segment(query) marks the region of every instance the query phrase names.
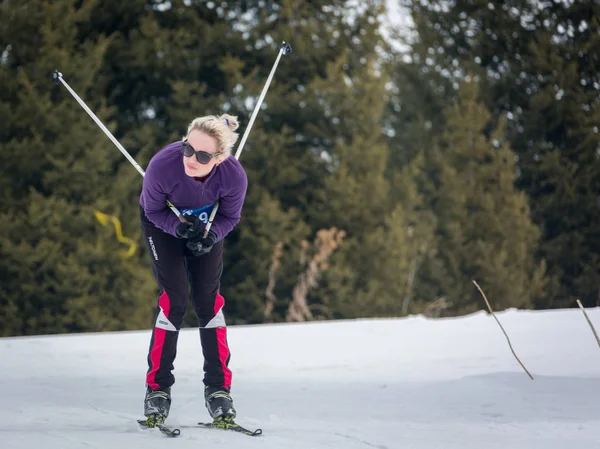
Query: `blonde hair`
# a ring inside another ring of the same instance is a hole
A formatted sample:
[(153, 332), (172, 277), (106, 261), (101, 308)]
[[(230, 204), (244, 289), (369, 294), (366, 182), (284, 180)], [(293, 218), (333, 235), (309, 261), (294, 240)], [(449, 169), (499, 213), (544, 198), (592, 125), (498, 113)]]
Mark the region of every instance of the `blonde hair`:
[(189, 124), (186, 137), (194, 130), (200, 131), (216, 139), (219, 153), (223, 153), (228, 156), (231, 154), (231, 151), (238, 138), (238, 133), (234, 132), (239, 126), (239, 124), (236, 116), (232, 116), (228, 114), (223, 114), (219, 116), (212, 115), (196, 118)]

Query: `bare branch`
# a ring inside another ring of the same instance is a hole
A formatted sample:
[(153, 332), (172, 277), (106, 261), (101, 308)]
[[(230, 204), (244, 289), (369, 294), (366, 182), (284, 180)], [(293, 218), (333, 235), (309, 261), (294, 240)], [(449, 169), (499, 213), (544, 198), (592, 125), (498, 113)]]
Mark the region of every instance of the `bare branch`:
[(308, 250), (312, 247), (308, 242), (303, 241), (300, 259), (301, 265), (306, 265), (306, 269), (298, 277), (298, 282), (294, 288), (292, 294), (292, 299), (289, 305), (286, 320), (289, 321), (298, 321), (313, 320), (313, 315), (307, 303), (307, 297), (309, 290), (317, 286), (318, 278), (321, 272), (327, 269), (327, 260), (340, 244), (345, 236), (345, 232), (334, 227), (330, 229), (322, 229), (317, 232), (317, 236), (313, 245), (315, 252), (311, 258)]
[(582, 311), (595, 337), (599, 346), (600, 346), (600, 340), (597, 333), (586, 312), (582, 304), (579, 299), (577, 299), (577, 303)]
[(507, 334), (494, 313), (488, 300), (486, 296), (483, 291), (475, 280), (471, 281), (473, 282), (482, 295), (487, 305), (490, 312), (500, 327), (505, 336), (507, 340), (512, 353), (522, 367), (528, 375), (533, 381), (533, 377), (525, 367), (521, 361), (517, 356), (513, 348), (509, 338)]

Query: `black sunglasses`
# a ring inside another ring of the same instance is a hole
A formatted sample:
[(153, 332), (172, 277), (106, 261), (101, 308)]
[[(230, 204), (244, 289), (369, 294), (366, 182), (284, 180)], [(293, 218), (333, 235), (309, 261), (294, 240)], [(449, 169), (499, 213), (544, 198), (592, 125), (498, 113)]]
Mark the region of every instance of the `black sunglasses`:
[(186, 157), (190, 157), (195, 154), (196, 158), (199, 163), (204, 165), (209, 164), (212, 159), (220, 156), (223, 153), (221, 152), (214, 154), (203, 151), (195, 151), (193, 147), (187, 142), (187, 138), (182, 141), (181, 152)]

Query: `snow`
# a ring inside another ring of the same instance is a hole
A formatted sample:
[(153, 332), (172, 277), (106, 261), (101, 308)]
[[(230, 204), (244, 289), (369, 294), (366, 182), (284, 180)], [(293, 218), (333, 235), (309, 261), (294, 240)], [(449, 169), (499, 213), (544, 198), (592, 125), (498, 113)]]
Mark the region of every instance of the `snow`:
[[(14, 338), (0, 339), (2, 400), (0, 404), (0, 447), (4, 449), (139, 448), (214, 448), (219, 447), (275, 449), (343, 448), (348, 449), (518, 448), (571, 449), (600, 448), (600, 349), (580, 309), (542, 311), (510, 310), (497, 314), (521, 360), (536, 379), (530, 380), (512, 355), (503, 333), (491, 316), (481, 312), (469, 316), (449, 319), (429, 319), (419, 316), (397, 319), (380, 319), (229, 327), (234, 382), (232, 391), (241, 424), (264, 429), (264, 435), (255, 438), (226, 432), (189, 427), (208, 418), (202, 395), (202, 360), (197, 329), (185, 329), (180, 335), (169, 425), (181, 426), (182, 436), (170, 440), (154, 430), (139, 430), (135, 420), (141, 418), (149, 331)], [(590, 320), (600, 327), (600, 309), (588, 309)]]

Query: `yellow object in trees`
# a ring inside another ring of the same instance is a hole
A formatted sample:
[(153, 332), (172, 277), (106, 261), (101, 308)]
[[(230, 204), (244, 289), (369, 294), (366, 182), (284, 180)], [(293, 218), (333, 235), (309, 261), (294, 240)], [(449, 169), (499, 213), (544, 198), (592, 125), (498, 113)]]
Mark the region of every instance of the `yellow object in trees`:
[(137, 243), (133, 240), (124, 236), (123, 237), (121, 224), (118, 218), (114, 216), (105, 214), (99, 211), (95, 211), (94, 214), (97, 220), (104, 226), (108, 225), (109, 221), (112, 222), (115, 228), (116, 235), (119, 242), (129, 245), (129, 249), (126, 251), (121, 251), (121, 257), (125, 259), (133, 256), (137, 248)]

